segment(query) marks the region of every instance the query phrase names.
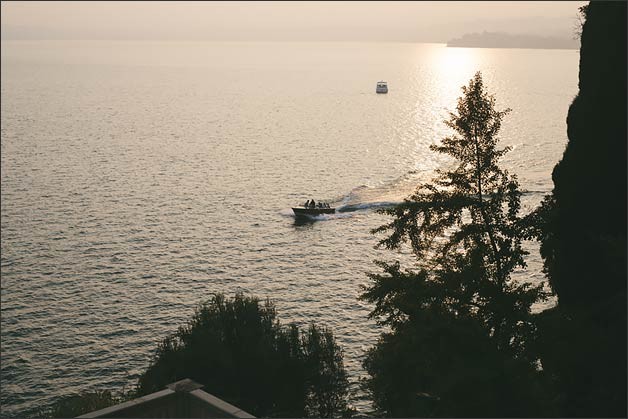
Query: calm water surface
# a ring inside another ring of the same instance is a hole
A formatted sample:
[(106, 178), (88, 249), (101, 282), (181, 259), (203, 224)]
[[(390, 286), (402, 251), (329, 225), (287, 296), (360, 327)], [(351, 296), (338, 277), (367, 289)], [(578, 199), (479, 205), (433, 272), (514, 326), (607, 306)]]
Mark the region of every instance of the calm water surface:
[[(79, 391), (130, 386), (147, 366), (156, 342), (185, 322), (197, 305), (218, 291), (231, 295), (238, 291), (275, 300), (281, 321), (330, 325), (343, 349), (353, 385), (353, 403), (364, 413), (370, 408), (355, 384), (364, 374), (360, 364), (366, 349), (374, 344), (380, 331), (367, 316), (372, 307), (356, 299), (374, 260), (407, 257), (373, 248), (378, 238), (368, 232), (387, 220), (374, 209), (401, 200), (438, 168), (452, 163), (428, 148), (448, 133), (442, 121), (454, 107), (461, 88), (480, 69), (500, 108), (513, 108), (502, 128), (502, 144), (514, 147), (503, 164), (519, 176), (527, 211), (552, 189), (551, 172), (566, 146), (566, 110), (577, 91), (578, 51), (447, 48), (434, 44), (63, 42), (2, 42), (1, 117), (1, 403), (3, 416), (29, 415), (60, 397)], [(353, 210), (304, 225), (296, 224), (289, 207), (313, 197)], [(537, 248), (530, 246), (529, 269), (517, 276), (532, 281), (543, 280)], [(389, 82), (388, 95), (375, 95), (375, 82), (383, 79)]]

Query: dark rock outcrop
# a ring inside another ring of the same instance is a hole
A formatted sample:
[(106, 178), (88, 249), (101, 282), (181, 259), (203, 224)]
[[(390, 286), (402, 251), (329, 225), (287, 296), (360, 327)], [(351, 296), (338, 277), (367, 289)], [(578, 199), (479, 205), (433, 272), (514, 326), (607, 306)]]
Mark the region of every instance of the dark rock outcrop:
[(543, 362), (545, 369), (559, 377), (564, 415), (575, 417), (626, 417), (626, 371), (627, 189), (626, 24), (626, 2), (596, 2), (587, 6), (581, 41), (579, 84), (579, 92), (570, 107), (567, 119), (569, 141), (562, 159), (554, 170), (553, 206), (542, 250), (550, 282), (559, 299), (558, 308), (544, 315), (543, 341), (549, 342)]

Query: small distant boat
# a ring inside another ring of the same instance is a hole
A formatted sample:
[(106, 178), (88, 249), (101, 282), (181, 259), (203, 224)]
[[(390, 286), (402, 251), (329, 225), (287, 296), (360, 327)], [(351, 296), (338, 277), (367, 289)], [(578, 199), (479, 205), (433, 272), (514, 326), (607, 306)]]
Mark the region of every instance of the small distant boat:
[(376, 93), (387, 93), (388, 91), (388, 89), (387, 82), (383, 81), (379, 81), (377, 84), (376, 91)]
[(331, 207), (323, 208), (325, 207), (306, 207), (293, 207), (292, 209), (296, 217), (313, 217), (318, 216), (324, 214), (335, 214), (335, 208)]

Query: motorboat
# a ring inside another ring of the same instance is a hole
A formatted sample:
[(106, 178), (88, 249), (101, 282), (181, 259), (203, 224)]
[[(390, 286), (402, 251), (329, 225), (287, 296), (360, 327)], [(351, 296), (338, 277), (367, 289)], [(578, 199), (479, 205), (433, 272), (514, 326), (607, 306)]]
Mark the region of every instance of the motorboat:
[(376, 92), (377, 93), (386, 93), (388, 92), (388, 88), (387, 83), (386, 81), (380, 81), (377, 83)]
[(293, 207), (292, 209), (296, 217), (315, 217), (324, 214), (335, 214), (336, 209), (332, 207), (320, 207), (303, 206), (299, 207)]

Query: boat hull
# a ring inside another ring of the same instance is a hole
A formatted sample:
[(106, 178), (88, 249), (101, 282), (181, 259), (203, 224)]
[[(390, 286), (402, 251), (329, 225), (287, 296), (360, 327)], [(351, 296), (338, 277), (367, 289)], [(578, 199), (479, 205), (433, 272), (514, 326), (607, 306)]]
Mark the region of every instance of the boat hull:
[(324, 214), (335, 214), (335, 208), (292, 208), (293, 211), (296, 217), (313, 217), (318, 216)]

